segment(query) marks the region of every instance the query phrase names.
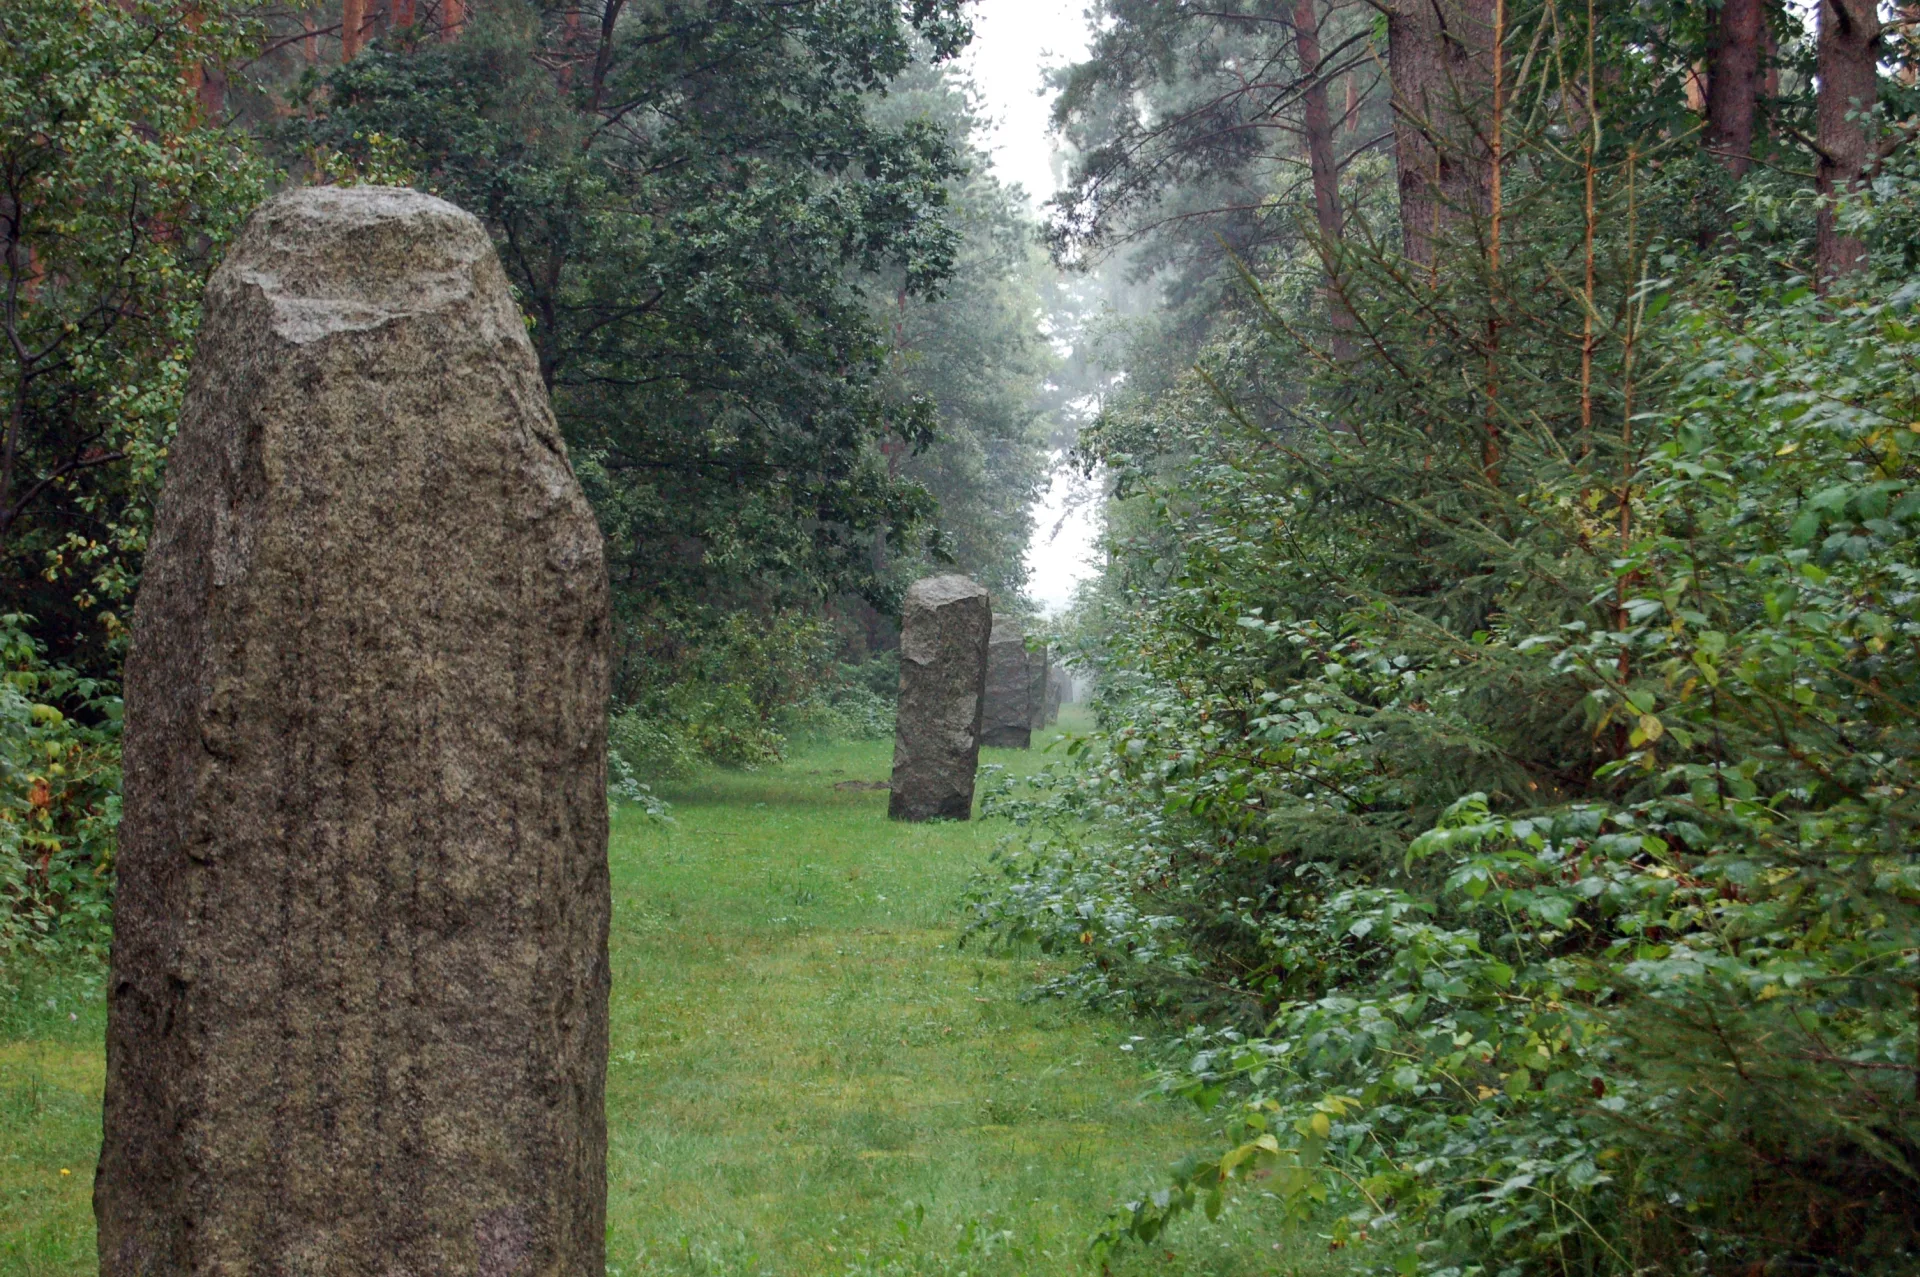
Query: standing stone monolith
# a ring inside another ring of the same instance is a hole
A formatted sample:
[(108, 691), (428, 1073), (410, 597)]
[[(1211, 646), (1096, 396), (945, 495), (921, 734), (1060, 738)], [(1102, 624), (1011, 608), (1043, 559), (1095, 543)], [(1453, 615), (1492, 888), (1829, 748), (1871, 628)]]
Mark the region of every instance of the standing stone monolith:
[(1063, 701), (1071, 691), (1071, 678), (1064, 669), (1056, 665), (1050, 665), (1047, 672), (1046, 701), (1046, 722), (1050, 725), (1058, 721)]
[(1028, 654), (1019, 620), (1012, 616), (997, 614), (993, 617), (992, 632), (987, 661), (987, 677), (981, 737), (981, 745), (999, 748), (1025, 749), (1030, 747), (1031, 717), (1029, 698)]
[(896, 714), (896, 736), (888, 816), (911, 821), (971, 818), (992, 621), (989, 592), (965, 576), (952, 574), (918, 580), (907, 590), (902, 617), (900, 690)]
[(134, 617), (125, 678), (125, 791), (109, 1004), (103, 1147), (94, 1193), (104, 1277), (222, 1274), (604, 1276), (609, 894), (605, 754), (609, 610), (602, 540), (559, 438), (521, 317), (485, 230), (467, 212), (409, 189), (295, 189), (256, 211), (206, 289), (205, 317)]
[(1049, 716), (1048, 683), (1051, 666), (1048, 648), (1042, 645), (1028, 651), (1028, 706), (1031, 731), (1036, 732), (1043, 730), (1052, 720)]

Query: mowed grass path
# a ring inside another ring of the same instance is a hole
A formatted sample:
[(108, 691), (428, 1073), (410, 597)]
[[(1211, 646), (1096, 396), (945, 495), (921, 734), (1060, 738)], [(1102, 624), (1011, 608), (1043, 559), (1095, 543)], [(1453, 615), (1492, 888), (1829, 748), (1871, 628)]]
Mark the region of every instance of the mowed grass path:
[[(614, 821), (609, 1272), (616, 1274), (1042, 1274), (1087, 1272), (1086, 1240), (1113, 1203), (1157, 1185), (1168, 1162), (1212, 1141), (1198, 1117), (1148, 1094), (1150, 1078), (1121, 1046), (1138, 1027), (1025, 995), (1049, 968), (1033, 956), (993, 956), (958, 946), (959, 895), (1007, 827), (999, 821), (906, 825), (885, 819), (886, 793), (862, 787), (885, 779), (890, 749), (880, 743), (803, 748), (786, 764), (753, 773), (713, 771), (669, 792), (675, 821), (661, 826), (627, 810)], [(75, 1274), (94, 1271), (89, 1188), (97, 1147), (103, 1013), (98, 978), (54, 974), (29, 981), (0, 1006), (0, 1274)], [(1174, 1245), (1114, 1260), (1113, 1273), (1233, 1276), (1310, 1271), (1311, 1240), (1273, 1230), (1258, 1209), (1230, 1209), (1218, 1223), (1183, 1223)], [(988, 750), (986, 760), (1022, 773), (1045, 755)]]

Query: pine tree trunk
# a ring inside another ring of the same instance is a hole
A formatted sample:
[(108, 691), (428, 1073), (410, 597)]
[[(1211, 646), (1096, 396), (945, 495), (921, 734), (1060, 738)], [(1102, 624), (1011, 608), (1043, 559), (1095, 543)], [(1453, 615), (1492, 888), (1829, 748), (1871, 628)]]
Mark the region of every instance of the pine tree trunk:
[(225, 114), (226, 75), (221, 67), (211, 64), (201, 66), (197, 94), (200, 118), (205, 124), (217, 126), (223, 122)]
[[(1817, 57), (1818, 88), (1816, 117), (1818, 153), (1816, 175), (1819, 192), (1829, 199), (1846, 195), (1860, 186), (1871, 156), (1870, 122), (1862, 117), (1877, 101), (1881, 25), (1876, 0), (1820, 0)], [(1841, 233), (1830, 202), (1821, 208), (1817, 222), (1816, 279), (1821, 284), (1859, 269), (1865, 250), (1862, 240)]]
[(1343, 222), (1339, 191), (1339, 175), (1334, 146), (1334, 126), (1331, 119), (1326, 79), (1322, 73), (1318, 0), (1296, 0), (1293, 16), (1296, 50), (1306, 84), (1302, 94), (1303, 118), (1323, 264), (1327, 275), (1327, 301), (1333, 334), (1333, 355), (1337, 361), (1351, 357), (1352, 316), (1340, 299), (1336, 284), (1337, 248), (1342, 237)]
[(1762, 90), (1763, 97), (1770, 100), (1778, 98), (1781, 91), (1779, 53), (1778, 43), (1771, 25), (1763, 23), (1762, 35), (1764, 67)]
[(1389, 63), (1393, 98), (1396, 166), (1405, 255), (1416, 264), (1433, 267), (1437, 244), (1454, 227), (1484, 215), (1489, 208), (1491, 170), (1484, 133), (1476, 124), (1486, 112), (1491, 83), (1492, 0), (1395, 0), (1388, 15)]
[[(184, 82), (196, 99), (199, 119), (203, 123), (217, 126), (222, 120), (224, 113), (225, 73), (220, 67), (196, 62), (188, 65), (184, 72)], [(197, 4), (189, 4), (184, 11), (184, 21), (189, 30), (198, 33), (204, 22), (204, 15)]]
[(342, 61), (349, 61), (356, 56), (362, 46), (366, 23), (366, 0), (342, 0), (342, 21), (341, 25)]
[(1763, 0), (1722, 0), (1710, 43), (1706, 106), (1707, 117), (1706, 144), (1728, 172), (1738, 179), (1750, 169), (1765, 19)]

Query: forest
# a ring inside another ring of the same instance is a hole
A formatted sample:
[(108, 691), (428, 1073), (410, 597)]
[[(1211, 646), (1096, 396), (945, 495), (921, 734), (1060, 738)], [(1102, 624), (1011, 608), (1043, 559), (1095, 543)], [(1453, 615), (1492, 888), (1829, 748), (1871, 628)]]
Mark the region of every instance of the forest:
[[(906, 910), (940, 947), (911, 980), (866, 951), (879, 980), (1001, 1010), (1062, 1070), (1100, 1054), (1104, 1088), (1073, 1092), (1074, 1138), (1035, 1139), (1023, 1170), (780, 1200), (803, 1225), (701, 1221), (648, 1171), (616, 1184), (609, 1272), (1372, 1273), (1442, 1277), (1897, 1277), (1920, 1269), (1920, 174), (1920, 9), (1888, 0), (1088, 0), (1084, 53), (1044, 68), (1060, 189), (1029, 192), (995, 174), (966, 0), (362, 0), (305, 8), (263, 0), (8, 0), (0, 9), (0, 378), (0, 1096), (0, 1189), (41, 1213), (0, 1243), (0, 1272), (91, 1268), (83, 1192), (37, 1181), (98, 1149), (98, 1083), (77, 1083), (58, 1153), (35, 1097), (58, 1072), (32, 1040), (96, 1059), (120, 809), (121, 662), (209, 273), (259, 201), (289, 185), (414, 185), (478, 215), (499, 251), (577, 474), (605, 536), (612, 591), (616, 979), (720, 981), (690, 958), (635, 958), (688, 907), (711, 948), (735, 893), (869, 944), (864, 920)], [(925, 847), (849, 823), (781, 825), (771, 810), (874, 762), (893, 729), (902, 593), (919, 576), (966, 572), (1047, 639), (1091, 693), (1052, 744), (984, 773), (980, 818)], [(1042, 492), (1066, 471), (1098, 497), (1099, 567), (1051, 617), (1029, 593)], [(897, 1037), (935, 1080), (1009, 1129), (1006, 1059), (925, 1026)], [(706, 883), (684, 857), (765, 825), (768, 867)], [(843, 1034), (841, 996), (797, 982), (795, 1030)], [(837, 858), (870, 836), (890, 893)], [(1044, 1223), (1019, 1214), (1069, 1180), (1079, 1187)]]

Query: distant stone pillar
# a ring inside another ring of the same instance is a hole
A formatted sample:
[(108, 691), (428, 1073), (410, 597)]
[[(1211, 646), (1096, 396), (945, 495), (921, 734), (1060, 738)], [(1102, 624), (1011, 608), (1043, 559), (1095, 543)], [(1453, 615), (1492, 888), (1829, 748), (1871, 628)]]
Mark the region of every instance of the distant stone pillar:
[(1031, 716), (1029, 698), (1028, 654), (1024, 645), (1024, 635), (1017, 617), (994, 615), (989, 649), (981, 741), (983, 746), (1020, 749), (1030, 748)]
[(902, 616), (901, 673), (889, 815), (902, 820), (969, 819), (972, 811), (992, 617), (988, 591), (963, 575), (945, 575), (916, 581), (907, 592)]
[(104, 1277), (192, 1274), (478, 1274), (603, 1277), (609, 893), (604, 759), (609, 623), (603, 543), (556, 428), (517, 306), (483, 227), (457, 207), (408, 189), (291, 190), (256, 211), (214, 277), (134, 618), (126, 672), (125, 799), (110, 988), (103, 1149), (94, 1194)]
[(1037, 732), (1043, 729), (1052, 721), (1049, 715), (1048, 687), (1050, 664), (1048, 648), (1043, 645), (1027, 652), (1028, 696), (1028, 711), (1031, 731)]

